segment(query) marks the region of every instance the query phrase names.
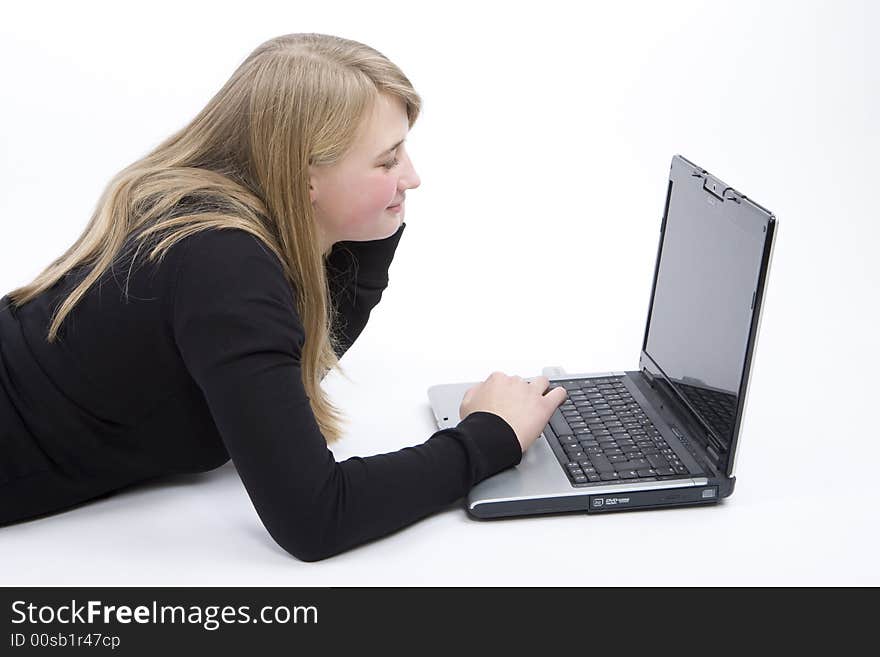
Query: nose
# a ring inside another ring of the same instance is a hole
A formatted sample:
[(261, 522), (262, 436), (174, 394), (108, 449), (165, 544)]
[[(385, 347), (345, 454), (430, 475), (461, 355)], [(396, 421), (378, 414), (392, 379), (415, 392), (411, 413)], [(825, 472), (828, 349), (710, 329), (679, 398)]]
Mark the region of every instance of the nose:
[(411, 159), (407, 156), (408, 167), (405, 173), (401, 178), (401, 182), (403, 183), (403, 189), (413, 189), (419, 187), (421, 183), (421, 181), (415, 169)]

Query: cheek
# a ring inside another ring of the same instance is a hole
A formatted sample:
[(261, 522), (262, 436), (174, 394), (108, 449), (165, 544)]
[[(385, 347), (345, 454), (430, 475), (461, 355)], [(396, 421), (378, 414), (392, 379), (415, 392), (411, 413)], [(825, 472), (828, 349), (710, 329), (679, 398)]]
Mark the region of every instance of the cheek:
[(375, 175), (367, 175), (359, 178), (355, 176), (342, 176), (336, 180), (322, 209), (327, 221), (334, 226), (333, 230), (338, 235), (346, 235), (346, 239), (367, 239), (373, 234), (378, 223), (386, 223), (392, 215), (386, 209), (397, 197), (397, 177), (378, 170)]
[(386, 175), (382, 177), (381, 184), (376, 184), (376, 200), (382, 210), (386, 209), (394, 201), (397, 196), (396, 182), (396, 178)]
[(364, 220), (369, 220), (385, 210), (394, 200), (396, 196), (396, 180), (388, 175), (365, 180), (358, 190), (357, 199), (354, 205), (357, 209), (357, 213)]

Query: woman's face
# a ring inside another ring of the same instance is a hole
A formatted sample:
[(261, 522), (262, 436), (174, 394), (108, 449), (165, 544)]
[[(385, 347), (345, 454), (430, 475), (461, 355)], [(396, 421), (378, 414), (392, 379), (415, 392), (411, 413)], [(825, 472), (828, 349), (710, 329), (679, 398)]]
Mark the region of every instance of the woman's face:
[(403, 142), (408, 133), (409, 126), (404, 103), (400, 99), (384, 94), (380, 94), (372, 112), (362, 124), (352, 150), (340, 161), (330, 166), (318, 167), (310, 166), (310, 195), (325, 254), (335, 242), (344, 240), (365, 241), (385, 238), (395, 233), (403, 221), (405, 209), (403, 202), (406, 190), (420, 186), (420, 180), (406, 152)]

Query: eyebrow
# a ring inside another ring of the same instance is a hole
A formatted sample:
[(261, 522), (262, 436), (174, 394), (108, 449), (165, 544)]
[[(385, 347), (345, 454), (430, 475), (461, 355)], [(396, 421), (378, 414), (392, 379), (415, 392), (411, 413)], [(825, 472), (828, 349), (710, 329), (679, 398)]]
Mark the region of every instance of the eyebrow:
[(381, 157), (393, 151), (399, 147), (405, 140), (405, 139), (406, 138), (402, 139), (398, 142), (388, 149), (379, 154), (377, 157)]

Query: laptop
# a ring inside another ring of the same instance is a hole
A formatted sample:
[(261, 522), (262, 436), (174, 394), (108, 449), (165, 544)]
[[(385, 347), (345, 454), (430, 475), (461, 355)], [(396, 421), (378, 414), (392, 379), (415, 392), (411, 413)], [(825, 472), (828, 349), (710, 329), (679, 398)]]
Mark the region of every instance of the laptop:
[[(602, 513), (641, 509), (714, 504), (734, 493), (736, 461), (777, 223), (771, 212), (681, 155), (674, 155), (671, 164), (645, 331), (637, 370), (570, 374), (559, 368), (544, 368), (551, 387), (564, 386), (569, 394), (520, 463), (480, 482), (469, 491), (466, 509), (476, 519), (564, 512)], [(429, 386), (428, 397), (439, 429), (457, 426), (463, 394), (479, 381)]]

